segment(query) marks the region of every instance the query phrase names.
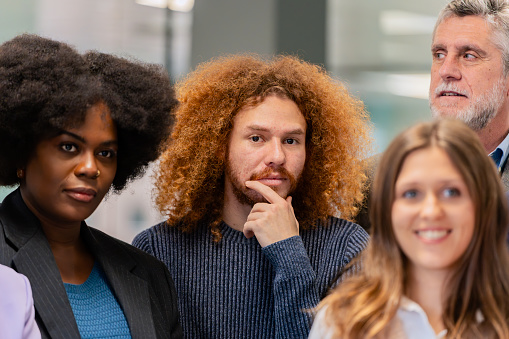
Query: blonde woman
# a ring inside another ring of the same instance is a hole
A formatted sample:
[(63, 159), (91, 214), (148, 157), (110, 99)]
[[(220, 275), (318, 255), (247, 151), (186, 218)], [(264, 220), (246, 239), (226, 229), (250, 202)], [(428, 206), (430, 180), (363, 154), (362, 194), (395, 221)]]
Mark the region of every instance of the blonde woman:
[(376, 174), (370, 216), (373, 228), (371, 241), (363, 256), (363, 269), (360, 274), (345, 281), (318, 306), (319, 310), (309, 338), (509, 338), (509, 259), (506, 243), (508, 216), (506, 200), (494, 165), (487, 155), (475, 133), (459, 121), (442, 120), (418, 125), (402, 133), (393, 141), (384, 154)]

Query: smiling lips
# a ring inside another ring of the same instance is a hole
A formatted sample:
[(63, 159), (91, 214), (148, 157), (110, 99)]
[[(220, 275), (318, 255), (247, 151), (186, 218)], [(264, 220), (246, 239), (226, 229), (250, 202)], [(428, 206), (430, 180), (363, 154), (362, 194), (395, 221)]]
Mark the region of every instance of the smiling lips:
[(86, 188), (76, 188), (72, 189), (66, 189), (65, 192), (72, 198), (80, 202), (89, 202), (95, 197), (97, 193), (95, 190)]
[(434, 243), (439, 242), (446, 238), (452, 231), (453, 230), (445, 229), (425, 229), (421, 230), (417, 230), (413, 232), (422, 240), (426, 242), (429, 242)]

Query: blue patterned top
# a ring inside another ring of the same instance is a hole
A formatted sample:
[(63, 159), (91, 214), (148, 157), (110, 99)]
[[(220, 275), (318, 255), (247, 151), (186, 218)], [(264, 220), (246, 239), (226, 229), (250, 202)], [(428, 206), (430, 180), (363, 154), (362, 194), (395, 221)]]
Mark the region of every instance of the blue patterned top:
[(110, 289), (103, 271), (100, 266), (96, 263), (93, 268), (91, 274), (83, 284), (79, 285), (64, 283), (65, 288), (77, 323), (81, 338), (131, 338), (130, 332), (126, 318), (118, 302)]

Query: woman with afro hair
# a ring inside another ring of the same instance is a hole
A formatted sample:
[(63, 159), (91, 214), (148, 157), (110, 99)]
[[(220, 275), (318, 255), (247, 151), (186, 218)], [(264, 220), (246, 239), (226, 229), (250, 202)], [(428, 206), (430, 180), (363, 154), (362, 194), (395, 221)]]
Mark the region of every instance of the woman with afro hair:
[(164, 265), (152, 257), (85, 224), (84, 220), (92, 214), (109, 190), (120, 192), (129, 181), (143, 174), (147, 164), (158, 157), (162, 142), (168, 134), (172, 123), (172, 111), (178, 103), (168, 77), (163, 68), (93, 51), (82, 55), (66, 44), (26, 33), (0, 45), (0, 185), (17, 187), (0, 205), (0, 263), (11, 267), (28, 278), (32, 286), (36, 318), (43, 338), (111, 337), (120, 338), (177, 338), (182, 336), (173, 281)]

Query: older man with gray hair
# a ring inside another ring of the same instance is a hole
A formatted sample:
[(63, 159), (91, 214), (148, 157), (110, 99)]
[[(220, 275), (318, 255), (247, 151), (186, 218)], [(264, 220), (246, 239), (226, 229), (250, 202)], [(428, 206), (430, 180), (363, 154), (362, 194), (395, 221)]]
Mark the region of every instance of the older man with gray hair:
[(429, 100), (433, 117), (452, 117), (460, 119), (477, 132), (487, 152), (494, 160), (501, 174), (505, 188), (509, 191), (509, 168), (506, 164), (509, 151), (509, 19), (509, 0), (453, 0), (441, 11), (434, 29), (431, 49), (433, 58), (431, 70), (431, 78)]
[[(431, 79), (429, 97), (431, 111), (434, 118), (450, 117), (460, 119), (477, 132), (487, 152), (494, 160), (500, 173), (506, 191), (509, 191), (509, 167), (507, 163), (509, 152), (509, 6), (509, 0), (452, 0), (440, 12), (434, 29), (431, 48), (433, 60), (431, 70)], [(369, 184), (362, 210), (354, 220), (367, 230), (371, 227), (368, 217), (370, 186)], [(378, 156), (369, 159), (368, 176), (371, 182), (378, 162)]]

